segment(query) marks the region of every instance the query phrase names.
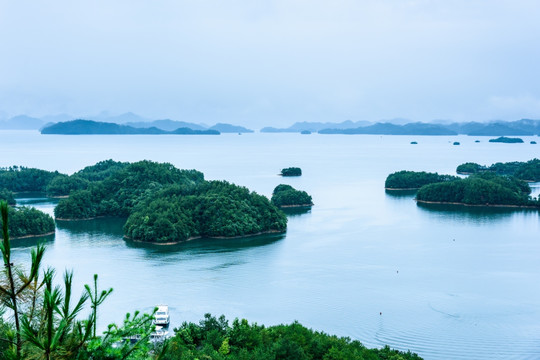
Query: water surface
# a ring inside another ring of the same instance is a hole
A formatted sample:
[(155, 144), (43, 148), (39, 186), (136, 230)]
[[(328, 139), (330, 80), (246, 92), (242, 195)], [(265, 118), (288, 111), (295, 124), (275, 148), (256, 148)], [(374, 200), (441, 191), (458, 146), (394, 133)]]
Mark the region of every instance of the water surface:
[[(391, 194), (384, 191), (384, 180), (389, 173), (400, 170), (422, 170), (453, 174), (457, 165), (470, 161), (488, 165), (500, 161), (526, 161), (538, 156), (538, 147), (527, 143), (534, 138), (524, 137), (526, 144), (496, 144), (483, 137), (458, 137), (343, 135), (256, 134), (209, 136), (62, 136), (3, 131), (1, 167), (15, 164), (70, 173), (104, 159), (131, 161), (146, 159), (171, 163), (180, 168), (204, 171), (206, 179), (224, 179), (269, 196), (275, 186), (283, 182), (311, 193), (315, 205), (310, 212), (289, 215), (288, 231), (285, 235), (226, 240), (203, 239), (165, 248), (126, 241), (122, 237), (123, 219), (103, 219), (79, 222), (58, 222), (56, 236), (46, 239), (46, 262), (59, 270), (74, 269), (78, 291), (98, 272), (101, 286), (115, 289), (101, 309), (101, 328), (111, 321), (120, 321), (127, 310), (148, 310), (158, 303), (170, 304), (173, 327), (185, 320), (198, 321), (208, 312), (233, 318), (240, 317), (268, 325), (298, 321), (314, 329), (358, 339), (370, 347), (385, 345), (415, 352), (428, 359), (540, 359), (540, 261), (539, 217), (537, 211), (416, 205), (413, 193)], [(15, 260), (27, 262), (35, 239), (14, 243)], [(54, 202), (29, 196), (19, 200), (52, 213)], [(300, 166), (304, 176), (297, 178), (282, 178), (276, 175), (283, 167)]]

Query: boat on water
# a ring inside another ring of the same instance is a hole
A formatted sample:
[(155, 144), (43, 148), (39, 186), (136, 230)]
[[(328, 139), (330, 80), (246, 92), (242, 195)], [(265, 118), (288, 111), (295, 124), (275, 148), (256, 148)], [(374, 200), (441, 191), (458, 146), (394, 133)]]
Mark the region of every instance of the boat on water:
[(155, 314), (154, 319), (153, 323), (157, 326), (164, 327), (168, 327), (170, 320), (169, 309), (168, 305), (158, 305), (157, 307), (158, 309)]

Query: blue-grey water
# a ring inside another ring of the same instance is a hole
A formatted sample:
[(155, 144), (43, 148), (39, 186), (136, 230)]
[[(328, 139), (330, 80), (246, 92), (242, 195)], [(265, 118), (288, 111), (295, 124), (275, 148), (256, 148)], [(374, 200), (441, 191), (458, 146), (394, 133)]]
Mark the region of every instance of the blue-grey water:
[[(418, 353), (426, 359), (540, 359), (540, 231), (538, 211), (416, 205), (413, 193), (386, 194), (383, 182), (389, 173), (400, 170), (422, 170), (453, 174), (458, 164), (470, 161), (486, 164), (502, 161), (525, 161), (540, 156), (539, 146), (528, 144), (532, 137), (524, 137), (526, 144), (494, 144), (485, 137), (371, 136), (275, 134), (257, 134), (206, 136), (47, 136), (32, 132), (0, 132), (1, 166), (21, 165), (71, 173), (104, 159), (131, 161), (146, 159), (171, 163), (180, 168), (201, 170), (207, 179), (224, 179), (269, 196), (276, 185), (284, 182), (311, 193), (315, 205), (310, 212), (290, 215), (286, 235), (228, 240), (199, 240), (175, 246), (159, 247), (131, 243), (122, 239), (122, 221), (117, 219), (57, 223), (56, 235), (47, 239), (46, 263), (59, 269), (73, 269), (79, 292), (98, 272), (101, 286), (114, 288), (114, 292), (101, 308), (101, 329), (109, 322), (119, 322), (127, 311), (150, 309), (158, 303), (170, 304), (173, 327), (184, 321), (199, 321), (205, 313), (224, 314), (230, 319), (241, 317), (267, 325), (297, 321), (311, 328), (360, 340), (368, 347), (389, 346)], [(14, 241), (15, 261), (28, 264), (29, 250), (36, 240)], [(52, 213), (54, 201), (33, 195), (18, 200)], [(304, 176), (297, 178), (282, 178), (276, 175), (283, 167), (300, 166)], [(533, 183), (535, 194), (539, 192), (538, 185)]]

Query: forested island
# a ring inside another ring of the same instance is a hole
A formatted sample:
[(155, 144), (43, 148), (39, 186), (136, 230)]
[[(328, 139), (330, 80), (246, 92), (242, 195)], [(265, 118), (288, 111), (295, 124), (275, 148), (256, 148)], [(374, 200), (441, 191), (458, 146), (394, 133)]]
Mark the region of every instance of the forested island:
[(181, 135), (220, 135), (219, 131), (213, 129), (195, 130), (187, 127), (183, 127), (170, 131), (160, 129), (156, 127), (144, 128), (139, 128), (131, 126), (112, 123), (92, 121), (93, 120), (83, 120), (79, 119), (70, 121), (53, 124), (42, 129), (41, 134), (81, 135), (162, 135), (166, 134)]
[(495, 139), (490, 139), (489, 142), (496, 143), (523, 143), (524, 141), (520, 138), (511, 138), (502, 136)]
[(280, 208), (293, 207), (309, 207), (313, 205), (311, 196), (307, 192), (298, 190), (289, 185), (283, 184), (279, 184), (273, 191), (271, 202), (275, 205)]
[[(8, 228), (12, 239), (45, 236), (54, 234), (55, 230), (55, 223), (51, 216), (43, 212), (32, 207), (15, 207), (9, 206), (8, 210), (9, 214)], [(0, 227), (3, 223), (3, 219), (0, 219)]]
[(451, 181), (429, 184), (424, 186), (419, 189), (416, 198), (419, 202), (442, 203), (485, 206), (505, 206), (528, 207), (539, 208), (539, 201), (530, 197), (531, 189), (527, 183), (514, 177), (502, 176), (487, 172), (475, 174), (463, 179), (458, 179)]
[(234, 237), (286, 231), (287, 217), (265, 197), (250, 191), (246, 188), (223, 181), (205, 181), (202, 173), (195, 170), (181, 170), (168, 163), (157, 163), (149, 161), (142, 161), (134, 163), (120, 163), (109, 160), (84, 169), (69, 178), (82, 178), (88, 181), (86, 188), (71, 191), (69, 197), (60, 200), (54, 211), (58, 220), (78, 220), (109, 216), (123, 217), (128, 218), (124, 227), (126, 237), (138, 241), (157, 243), (176, 243), (200, 237)]
[(402, 170), (388, 175), (385, 182), (385, 189), (390, 190), (411, 190), (418, 189), (425, 185), (434, 183), (451, 181), (459, 178), (458, 177), (449, 175), (439, 175), (438, 173), (420, 172)]
[(457, 167), (456, 172), (459, 174), (472, 174), (484, 172), (491, 172), (500, 175), (512, 176), (527, 182), (536, 182), (540, 181), (540, 159), (533, 159), (526, 162), (519, 162), (495, 163), (490, 166), (486, 166), (471, 162), (462, 164)]
[(286, 168), (282, 169), (280, 175), (285, 177), (292, 176), (300, 176), (302, 175), (302, 171), (301, 168), (295, 167), (288, 167), (290, 168)]

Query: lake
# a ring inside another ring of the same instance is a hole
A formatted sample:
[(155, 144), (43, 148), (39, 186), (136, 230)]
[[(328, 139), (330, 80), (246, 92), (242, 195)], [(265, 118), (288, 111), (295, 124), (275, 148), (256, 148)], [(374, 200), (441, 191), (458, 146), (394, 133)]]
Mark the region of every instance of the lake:
[[(77, 292), (98, 272), (100, 287), (114, 287), (114, 292), (101, 307), (100, 329), (112, 321), (120, 322), (126, 312), (137, 309), (149, 311), (158, 303), (170, 305), (172, 328), (184, 321), (199, 321), (205, 313), (244, 318), (267, 326), (296, 320), (313, 329), (361, 340), (368, 347), (390, 346), (404, 351), (409, 349), (427, 359), (540, 359), (540, 258), (539, 215), (538, 211), (416, 205), (414, 193), (386, 194), (383, 182), (389, 173), (400, 170), (421, 170), (452, 174), (459, 163), (472, 162), (489, 165), (495, 162), (526, 161), (539, 156), (540, 147), (528, 143), (537, 137), (523, 137), (525, 144), (488, 143), (488, 137), (262, 134), (206, 136), (75, 136), (45, 135), (24, 131), (1, 131), (1, 166), (18, 165), (71, 173), (101, 160), (134, 161), (145, 159), (171, 163), (180, 168), (201, 170), (207, 179), (228, 180), (269, 197), (275, 185), (286, 183), (311, 194), (315, 205), (310, 212), (289, 215), (288, 231), (285, 235), (226, 240), (201, 239), (174, 246), (149, 246), (123, 240), (121, 218), (57, 223), (56, 235), (46, 239), (45, 264), (57, 267), (59, 278), (64, 269), (73, 269)], [(29, 263), (29, 250), (36, 240), (13, 241), (15, 262)], [(52, 214), (55, 201), (33, 195), (17, 199)], [(304, 176), (293, 178), (277, 177), (282, 167), (301, 166)], [(537, 183), (532, 185), (536, 195), (540, 191)]]

